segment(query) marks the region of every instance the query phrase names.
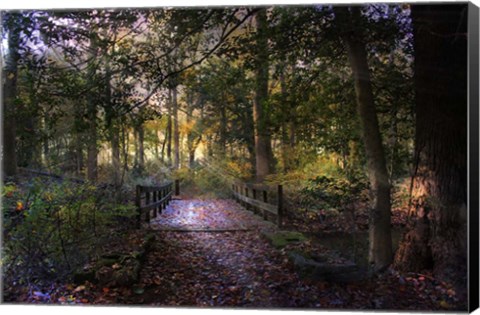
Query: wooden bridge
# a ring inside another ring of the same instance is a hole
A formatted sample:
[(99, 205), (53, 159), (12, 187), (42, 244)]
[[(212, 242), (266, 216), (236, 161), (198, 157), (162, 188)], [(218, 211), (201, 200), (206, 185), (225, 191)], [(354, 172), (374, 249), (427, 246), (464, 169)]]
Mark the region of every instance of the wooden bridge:
[[(256, 183), (247, 183), (236, 181), (231, 186), (232, 196), (234, 200), (247, 209), (259, 215), (265, 220), (269, 220), (274, 222), (281, 228), (283, 216), (283, 185), (272, 186)], [(168, 205), (172, 199), (173, 192), (177, 197), (180, 192), (180, 181), (178, 180), (168, 182), (159, 186), (147, 186), (137, 185), (136, 190), (135, 203), (137, 210), (137, 228), (141, 227), (141, 222), (149, 223), (151, 220), (156, 218)]]

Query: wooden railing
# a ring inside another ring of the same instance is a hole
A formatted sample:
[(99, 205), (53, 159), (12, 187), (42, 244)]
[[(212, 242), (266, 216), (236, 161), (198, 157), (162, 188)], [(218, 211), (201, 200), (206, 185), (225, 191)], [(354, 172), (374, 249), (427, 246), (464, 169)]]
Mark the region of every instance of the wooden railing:
[(165, 209), (168, 205), (172, 198), (174, 187), (175, 189), (175, 195), (179, 195), (179, 181), (175, 179), (175, 182), (170, 182), (160, 186), (147, 186), (137, 185), (136, 188), (135, 204), (137, 208), (137, 228), (141, 227), (142, 216), (144, 216), (144, 221), (148, 223)]
[(283, 185), (277, 185), (275, 192), (275, 187), (259, 184), (238, 182), (232, 183), (232, 190), (234, 199), (246, 208), (253, 211), (255, 213), (259, 214), (266, 220), (273, 216), (277, 225), (281, 227), (283, 216)]

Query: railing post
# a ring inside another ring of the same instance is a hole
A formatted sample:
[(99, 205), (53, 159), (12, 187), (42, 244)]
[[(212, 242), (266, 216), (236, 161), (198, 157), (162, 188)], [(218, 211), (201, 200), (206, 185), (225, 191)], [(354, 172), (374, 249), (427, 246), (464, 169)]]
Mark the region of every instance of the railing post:
[[(168, 186), (167, 188), (163, 188), (162, 191), (162, 199), (166, 197), (168, 193)], [(165, 209), (166, 208), (168, 204), (168, 200), (167, 199), (169, 198), (165, 199), (162, 203), (162, 207), (164, 211)]]
[(159, 213), (161, 214), (163, 212), (164, 206), (165, 201), (163, 199), (165, 195), (164, 192), (165, 189), (163, 187), (161, 190), (160, 188), (159, 195), (159, 199), (161, 202), (159, 206)]
[[(267, 190), (263, 189), (262, 192), (263, 202), (267, 203)], [(267, 221), (268, 217), (267, 211), (266, 211), (262, 209), (262, 216), (265, 221), (266, 219)]]
[[(156, 189), (153, 193), (153, 203), (156, 203), (157, 201), (157, 195), (158, 191)], [(155, 206), (153, 210), (154, 210), (153, 213), (153, 218), (156, 218), (157, 214), (157, 207), (159, 206)]]
[[(257, 209), (257, 207), (253, 205), (252, 204), (252, 209), (254, 213), (258, 213), (263, 211), (261, 209)], [(254, 188), (252, 188), (252, 198), (255, 199), (256, 199), (256, 189)]]
[(278, 185), (278, 211), (277, 220), (277, 224), (280, 228), (282, 226), (283, 212), (283, 187), (282, 185)]
[[(147, 191), (146, 194), (146, 198), (145, 205), (149, 205), (150, 203), (150, 192)], [(147, 209), (146, 214), (146, 218), (145, 220), (148, 224), (150, 220), (150, 209)]]
[(140, 228), (141, 224), (141, 187), (140, 185), (136, 185), (136, 186), (135, 205), (137, 209), (136, 226), (138, 228)]
[(175, 194), (177, 197), (180, 193), (179, 179), (176, 179), (175, 182)]

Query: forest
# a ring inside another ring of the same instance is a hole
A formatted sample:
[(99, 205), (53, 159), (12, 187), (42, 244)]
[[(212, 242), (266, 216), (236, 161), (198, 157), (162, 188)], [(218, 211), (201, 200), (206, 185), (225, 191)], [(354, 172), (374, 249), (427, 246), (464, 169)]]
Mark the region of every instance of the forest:
[(278, 6), (1, 11), (3, 155), (2, 160), (2, 302), (16, 304), (109, 305), (141, 305), (160, 306), (464, 311), (468, 309), (467, 239), (468, 29), (469, 10), (479, 9), (467, 4), (379, 4)]

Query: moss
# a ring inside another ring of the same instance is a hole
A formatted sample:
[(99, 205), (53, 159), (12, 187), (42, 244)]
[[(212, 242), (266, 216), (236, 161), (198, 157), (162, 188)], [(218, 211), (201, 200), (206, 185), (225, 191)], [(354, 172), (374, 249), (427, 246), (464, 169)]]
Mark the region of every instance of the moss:
[(280, 232), (272, 233), (268, 233), (264, 234), (265, 236), (275, 248), (282, 248), (289, 244), (296, 243), (300, 243), (308, 239), (300, 232), (288, 231), (278, 231)]

